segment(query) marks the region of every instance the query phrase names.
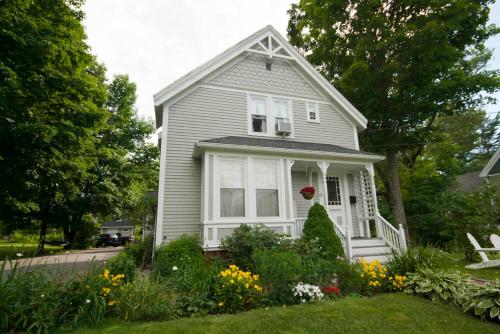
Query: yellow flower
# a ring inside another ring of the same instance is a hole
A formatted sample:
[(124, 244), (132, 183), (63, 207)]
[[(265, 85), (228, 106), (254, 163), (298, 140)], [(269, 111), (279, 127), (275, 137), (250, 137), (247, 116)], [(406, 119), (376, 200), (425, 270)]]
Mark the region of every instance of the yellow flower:
[(247, 282), (245, 285), (245, 288), (249, 289), (247, 288), (249, 288), (249, 284)]
[(109, 294), (110, 290), (110, 288), (108, 288), (104, 287), (103, 289), (102, 287), (102, 291), (104, 295)]
[(106, 279), (109, 279), (109, 275), (110, 273), (108, 269), (105, 269), (103, 273), (103, 277)]
[(255, 290), (259, 292), (263, 291), (262, 290), (262, 289), (259, 285), (255, 284), (254, 287)]
[(90, 288), (90, 285), (87, 285), (85, 286), (87, 290), (88, 289)]
[(255, 279), (255, 281), (259, 280), (260, 276), (258, 274), (254, 274), (252, 277), (254, 281)]
[(222, 301), (218, 303), (218, 306), (221, 307), (224, 305), (224, 301), (223, 303)]
[(118, 302), (114, 300), (110, 300), (108, 303), (109, 306), (112, 306), (116, 304)]

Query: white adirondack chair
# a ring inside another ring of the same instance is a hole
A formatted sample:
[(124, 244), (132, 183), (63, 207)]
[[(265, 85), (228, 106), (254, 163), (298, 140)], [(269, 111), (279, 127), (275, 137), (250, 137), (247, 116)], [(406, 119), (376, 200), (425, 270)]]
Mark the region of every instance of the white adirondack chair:
[(495, 248), (500, 248), (500, 236), (497, 235), (497, 234), (493, 234), (490, 236), (490, 240), (494, 247)]
[(478, 269), (490, 267), (500, 266), (500, 260), (489, 260), (488, 255), (487, 257), (486, 252), (498, 253), (500, 252), (500, 248), (498, 248), (495, 244), (495, 248), (481, 248), (481, 247), (474, 237), (469, 233), (467, 233), (467, 236), (473, 246), (475, 251), (478, 252), (483, 262), (479, 263), (471, 264), (466, 266), (466, 268), (474, 269)]

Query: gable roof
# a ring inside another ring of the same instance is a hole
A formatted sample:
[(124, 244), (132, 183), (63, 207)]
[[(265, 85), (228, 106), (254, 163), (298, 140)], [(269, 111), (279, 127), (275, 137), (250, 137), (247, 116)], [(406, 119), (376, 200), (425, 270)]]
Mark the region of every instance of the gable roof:
[(134, 227), (134, 226), (131, 222), (124, 220), (116, 220), (114, 221), (110, 221), (106, 222), (101, 225), (101, 228), (106, 228), (123, 227)]
[[(161, 126), (162, 108), (159, 108), (162, 104), (202, 79), (214, 71), (245, 52), (250, 52), (262, 54), (266, 54), (271, 57), (275, 57), (282, 58), (294, 61), (306, 73), (341, 107), (341, 112), (350, 118), (357, 127), (365, 130), (367, 123), (367, 119), (327, 80), (282, 36), (278, 33), (276, 29), (270, 25), (268, 25), (233, 46), (217, 56), (178, 79), (155, 94), (154, 99), (157, 127)], [(265, 46), (260, 42), (269, 37), (269, 44), (271, 44), (271, 38), (280, 45), (275, 48), (272, 46), (266, 51)]]
[(326, 156), (336, 156), (340, 157), (366, 159), (373, 161), (379, 161), (385, 158), (374, 153), (351, 149), (336, 145), (284, 140), (280, 139), (269, 139), (254, 137), (229, 136), (199, 141), (195, 145), (194, 152), (194, 156), (200, 155), (200, 149), (213, 148), (224, 148), (248, 150), (270, 150), (274, 152), (280, 152), (290, 154), (314, 154)]
[(495, 153), (490, 159), (485, 166), (479, 175), (479, 177), (485, 178), (492, 175), (500, 174), (500, 146)]

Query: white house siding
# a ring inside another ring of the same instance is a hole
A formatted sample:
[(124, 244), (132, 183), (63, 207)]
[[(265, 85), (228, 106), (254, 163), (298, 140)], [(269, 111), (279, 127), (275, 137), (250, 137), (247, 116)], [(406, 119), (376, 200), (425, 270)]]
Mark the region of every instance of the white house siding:
[[(303, 171), (292, 171), (292, 194), (297, 218), (306, 218), (310, 207), (315, 201), (319, 201), (319, 191), (316, 191), (313, 199), (309, 201), (304, 199), (300, 193), (300, 191), (304, 186), (309, 185), (308, 177), (306, 177), (306, 173)], [(317, 173), (313, 173), (312, 179), (313, 185), (317, 190), (318, 188), (317, 179), (318, 181)]]
[(272, 68), (270, 71), (266, 69), (266, 56), (250, 55), (241, 61), (235, 64), (212, 79), (209, 83), (238, 88), (263, 91), (271, 93), (282, 94), (319, 100), (325, 99), (285, 61), (277, 59), (273, 59), (272, 64)]
[(232, 135), (243, 135), (247, 132), (246, 95), (242, 93), (217, 90), (205, 88), (199, 88), (169, 107), (166, 158), (164, 210), (163, 217), (163, 242), (172, 240), (183, 234), (199, 234), (201, 229), (201, 162), (192, 158), (193, 147), (195, 142), (206, 139)]
[[(357, 203), (355, 204), (349, 204), (350, 206), (352, 222), (353, 232), (353, 236), (357, 237), (361, 236), (361, 232), (359, 227), (358, 212), (358, 207), (361, 199), (357, 197)], [(354, 183), (354, 178), (352, 174), (347, 174), (348, 184), (349, 196), (355, 196)]]

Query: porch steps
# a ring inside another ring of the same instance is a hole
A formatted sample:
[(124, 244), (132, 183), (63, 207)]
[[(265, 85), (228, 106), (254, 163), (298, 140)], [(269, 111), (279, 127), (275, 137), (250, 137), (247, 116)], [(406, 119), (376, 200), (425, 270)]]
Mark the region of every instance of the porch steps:
[(363, 257), (367, 261), (369, 262), (374, 260), (378, 260), (385, 264), (388, 260), (388, 258), (391, 254), (391, 249), (382, 239), (374, 238), (355, 238), (351, 240), (352, 242), (352, 258), (356, 261)]

